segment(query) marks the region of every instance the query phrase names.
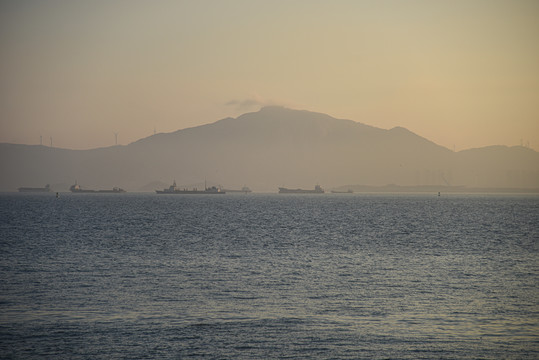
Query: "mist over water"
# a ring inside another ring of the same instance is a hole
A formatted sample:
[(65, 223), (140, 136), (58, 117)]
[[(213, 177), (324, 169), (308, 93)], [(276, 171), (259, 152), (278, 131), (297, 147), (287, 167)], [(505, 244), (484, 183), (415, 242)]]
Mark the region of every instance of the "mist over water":
[(0, 353), (7, 358), (405, 358), (511, 358), (539, 358), (539, 225), (539, 196), (391, 195), (331, 194), (317, 195), (243, 195), (159, 196), (154, 194), (88, 195), (62, 194), (59, 199), (49, 195), (4, 194), (0, 196)]

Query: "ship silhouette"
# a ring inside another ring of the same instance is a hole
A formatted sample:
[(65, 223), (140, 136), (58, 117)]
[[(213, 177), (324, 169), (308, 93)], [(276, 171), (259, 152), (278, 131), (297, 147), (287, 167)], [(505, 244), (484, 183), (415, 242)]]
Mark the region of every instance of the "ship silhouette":
[(205, 190), (199, 190), (196, 188), (190, 189), (181, 189), (177, 187), (175, 179), (173, 184), (168, 188), (161, 190), (155, 190), (157, 194), (225, 194), (226, 192), (221, 190), (221, 189), (214, 186), (210, 187), (205, 186)]
[(320, 194), (326, 192), (318, 185), (317, 184), (313, 190), (301, 189), (291, 189), (280, 187), (279, 188), (279, 193), (282, 194)]

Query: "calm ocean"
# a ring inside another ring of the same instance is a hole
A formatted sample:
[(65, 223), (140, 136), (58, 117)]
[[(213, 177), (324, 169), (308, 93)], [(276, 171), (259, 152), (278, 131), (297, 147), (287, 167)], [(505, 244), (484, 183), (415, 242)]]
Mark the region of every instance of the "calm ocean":
[(0, 358), (133, 359), (198, 358), (218, 359), (327, 358), (339, 359), (539, 359), (539, 196), (465, 195), (369, 195), (357, 194), (283, 195), (273, 194), (179, 195), (129, 194), (61, 194), (58, 199), (48, 194), (0, 194)]

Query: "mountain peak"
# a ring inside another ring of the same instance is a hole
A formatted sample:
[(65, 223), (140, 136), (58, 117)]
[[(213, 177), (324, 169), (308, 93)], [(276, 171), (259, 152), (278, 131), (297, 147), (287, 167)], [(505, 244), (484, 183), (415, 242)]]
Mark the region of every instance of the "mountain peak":
[(262, 107), (259, 111), (259, 113), (268, 114), (274, 114), (278, 115), (289, 114), (289, 115), (296, 114), (322, 115), (326, 117), (331, 117), (329, 115), (306, 110), (301, 110), (289, 108), (284, 106), (276, 105), (270, 105)]
[(277, 111), (288, 110), (292, 110), (283, 106), (275, 105), (268, 105), (266, 106), (261, 107), (260, 112)]
[(396, 126), (389, 130), (391, 131), (398, 132), (410, 132), (409, 130), (405, 128), (400, 126)]
[(383, 185), (389, 183), (404, 185), (434, 185), (447, 184), (492, 187), (537, 187), (539, 154), (531, 151), (511, 151), (507, 148), (485, 149), (479, 153), (461, 151), (458, 155), (402, 127), (385, 130), (350, 120), (336, 119), (326, 114), (277, 106), (265, 106), (258, 111), (204, 125), (149, 137), (121, 148), (115, 147), (85, 151), (57, 150), (26, 146), (0, 146), (0, 155), (6, 175), (0, 177), (0, 190), (13, 190), (31, 179), (35, 185), (61, 183), (68, 179), (78, 179), (92, 187), (105, 187), (120, 186), (127, 189), (139, 189), (142, 185), (157, 181), (168, 183), (174, 178), (181, 184), (196, 183), (208, 176), (218, 178), (218, 182), (226, 186), (240, 186), (247, 184), (255, 189), (273, 190), (279, 185), (303, 187), (318, 183), (328, 186), (344, 184), (360, 184)]
[(326, 120), (336, 120), (336, 119), (327, 114), (305, 110), (292, 109), (287, 107), (277, 105), (263, 106), (258, 112), (247, 114), (241, 116), (249, 115), (257, 117), (257, 113), (261, 118), (269, 119), (292, 120), (307, 121)]
[(329, 116), (324, 114), (319, 114), (314, 112), (303, 110), (299, 110), (277, 105), (269, 105), (261, 108), (258, 113), (264, 116), (268, 116), (269, 115), (273, 117), (295, 117), (308, 114), (316, 114), (320, 115)]

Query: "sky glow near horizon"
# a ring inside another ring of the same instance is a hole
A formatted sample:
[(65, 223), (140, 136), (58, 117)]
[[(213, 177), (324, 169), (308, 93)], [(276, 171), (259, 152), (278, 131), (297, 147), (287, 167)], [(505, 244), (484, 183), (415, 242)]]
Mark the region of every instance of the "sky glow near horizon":
[(539, 150), (539, 1), (459, 1), (319, 1), (315, 0), (145, 1), (140, 0), (52, 1), (13, 0), (0, 2), (0, 142), (38, 144), (42, 135), (43, 144), (67, 148), (84, 149), (113, 145), (118, 132), (118, 143), (124, 145), (157, 132), (168, 132), (213, 122), (223, 118), (257, 110), (263, 105), (279, 105), (324, 113), (386, 129), (402, 126), (445, 147), (458, 150), (491, 145), (526, 145)]

